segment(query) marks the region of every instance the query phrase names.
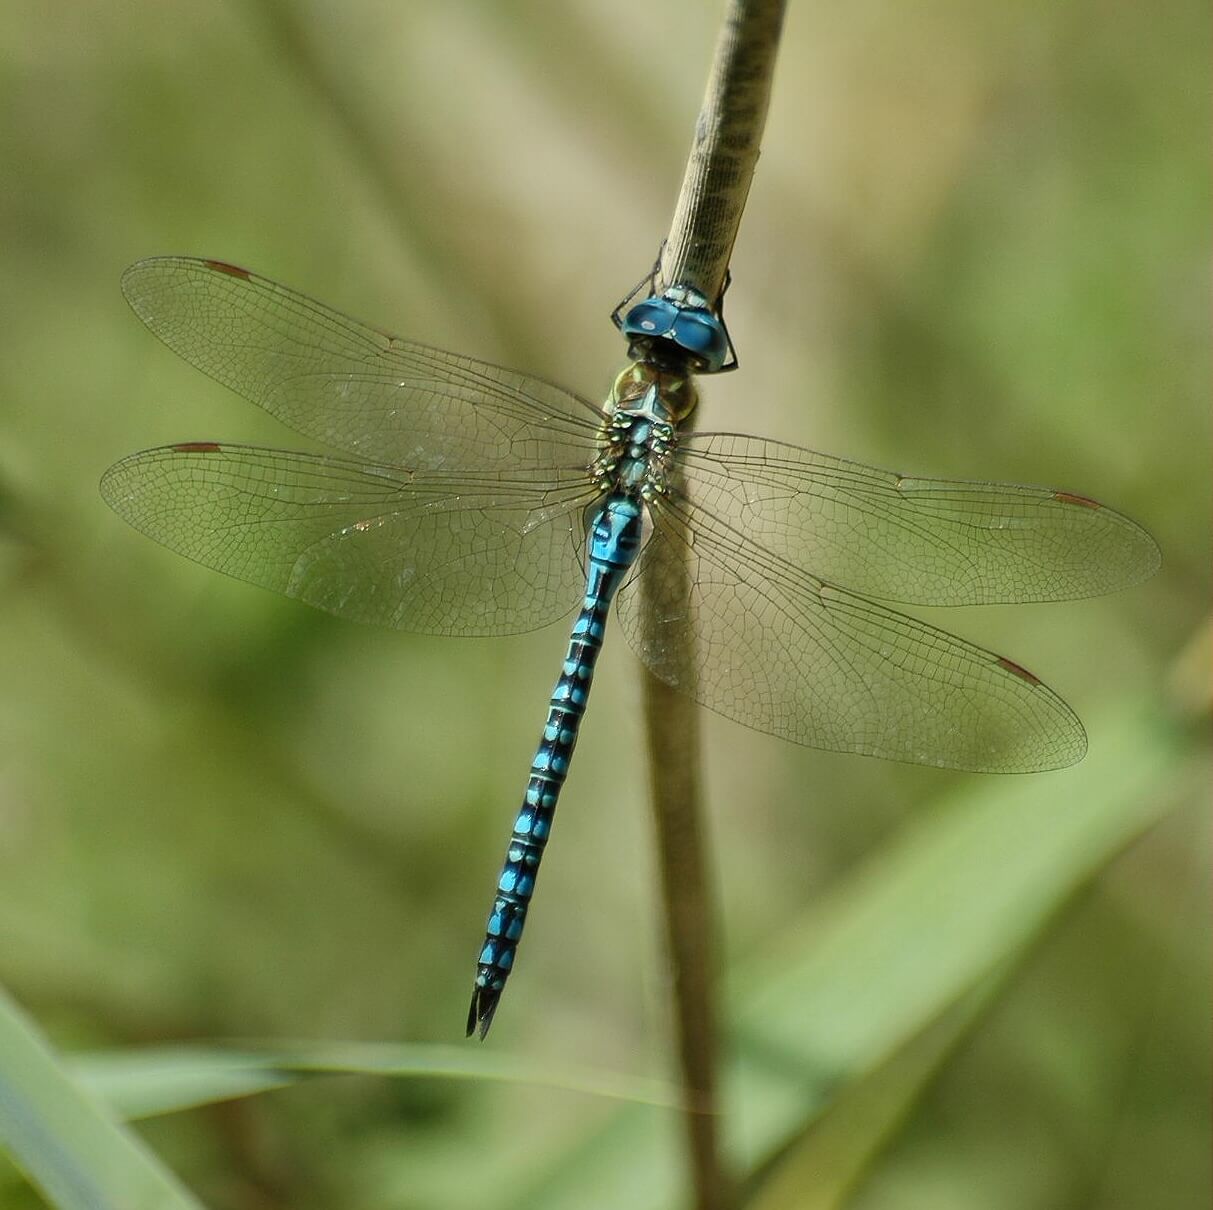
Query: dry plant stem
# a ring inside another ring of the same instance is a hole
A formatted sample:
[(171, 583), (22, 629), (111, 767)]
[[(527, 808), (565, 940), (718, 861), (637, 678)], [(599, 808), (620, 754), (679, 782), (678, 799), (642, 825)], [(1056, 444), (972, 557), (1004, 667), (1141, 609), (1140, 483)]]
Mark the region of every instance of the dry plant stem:
[[(733, 1198), (721, 1156), (716, 1068), (717, 1032), (713, 978), (715, 935), (698, 775), (700, 757), (697, 709), (690, 699), (645, 672), (644, 705), (650, 752), (650, 774), (659, 852), (683, 1087), (684, 1114), (697, 1210), (725, 1210)], [(663, 284), (692, 284), (713, 301), (719, 298), (757, 159), (784, 7), (782, 0), (734, 0), (728, 5), (671, 230), (663, 249), (659, 277)], [(682, 586), (673, 586), (674, 601), (658, 598), (658, 586), (643, 578), (647, 618), (661, 618), (669, 608), (686, 607), (690, 572), (685, 566)], [(685, 667), (695, 667), (694, 652), (686, 651)]]
[(720, 1148), (716, 1077), (717, 1028), (714, 997), (712, 903), (707, 874), (707, 847), (700, 812), (698, 711), (692, 700), (644, 671), (644, 702), (650, 745), (650, 784), (655, 813), (682, 1082), (682, 1102), (696, 1210), (722, 1210), (731, 1204)]
[(671, 228), (660, 261), (661, 282), (694, 285), (711, 300), (719, 299), (759, 154), (784, 9), (783, 0), (732, 0), (727, 8)]

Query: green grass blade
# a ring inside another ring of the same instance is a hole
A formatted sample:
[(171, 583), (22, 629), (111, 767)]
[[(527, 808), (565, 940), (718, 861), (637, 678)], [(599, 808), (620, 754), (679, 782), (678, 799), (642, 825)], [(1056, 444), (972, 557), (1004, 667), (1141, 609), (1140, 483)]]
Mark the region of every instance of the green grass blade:
[(69, 1062), (79, 1081), (127, 1118), (150, 1117), (251, 1095), (321, 1076), (362, 1075), (490, 1081), (537, 1085), (666, 1107), (677, 1103), (677, 1088), (661, 1082), (590, 1068), (553, 1065), (477, 1047), (396, 1043), (278, 1043), (231, 1047), (207, 1045), (156, 1047), (76, 1055)]
[(79, 1083), (126, 1120), (150, 1118), (275, 1090), (297, 1082), (301, 1074), (278, 1068), (275, 1054), (214, 1047), (178, 1045), (104, 1051), (65, 1056), (65, 1062)]
[(199, 1204), (141, 1142), (66, 1073), (51, 1048), (12, 1001), (0, 991), (0, 1143), (49, 1203), (61, 1210), (199, 1210)]
[(996, 977), (986, 980), (872, 1074), (846, 1087), (800, 1141), (796, 1141), (754, 1184), (755, 1194), (745, 1202), (748, 1210), (842, 1210), (858, 1181), (894, 1135), (927, 1087), (1000, 990), (1004, 980)]

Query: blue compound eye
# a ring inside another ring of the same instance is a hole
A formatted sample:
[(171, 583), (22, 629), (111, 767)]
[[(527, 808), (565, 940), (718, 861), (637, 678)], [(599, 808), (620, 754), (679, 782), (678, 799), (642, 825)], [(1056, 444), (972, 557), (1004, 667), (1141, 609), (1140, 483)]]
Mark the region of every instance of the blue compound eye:
[(675, 318), (672, 339), (682, 348), (702, 359), (709, 372), (715, 372), (723, 365), (727, 355), (727, 338), (719, 320), (707, 310), (696, 309), (683, 311)]
[(628, 311), (623, 321), (622, 330), (625, 335), (659, 338), (671, 336), (673, 327), (678, 315), (678, 309), (676, 305), (667, 300), (652, 297), (639, 303)]
[(727, 356), (728, 342), (722, 324), (714, 314), (704, 306), (688, 306), (684, 300), (660, 297), (650, 297), (631, 308), (623, 319), (621, 330), (630, 337), (667, 341), (695, 357), (707, 372), (719, 371)]

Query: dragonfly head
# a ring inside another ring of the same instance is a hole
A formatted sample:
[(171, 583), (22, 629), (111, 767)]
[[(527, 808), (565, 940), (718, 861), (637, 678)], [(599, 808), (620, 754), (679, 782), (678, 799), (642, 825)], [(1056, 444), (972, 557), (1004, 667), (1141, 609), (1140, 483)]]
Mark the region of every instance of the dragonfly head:
[(722, 321), (709, 305), (707, 298), (689, 286), (670, 286), (660, 295), (653, 295), (632, 307), (621, 320), (621, 330), (630, 339), (629, 356), (655, 361), (659, 366), (672, 368), (689, 363), (691, 368), (702, 373), (715, 373), (724, 366), (729, 353), (729, 341)]

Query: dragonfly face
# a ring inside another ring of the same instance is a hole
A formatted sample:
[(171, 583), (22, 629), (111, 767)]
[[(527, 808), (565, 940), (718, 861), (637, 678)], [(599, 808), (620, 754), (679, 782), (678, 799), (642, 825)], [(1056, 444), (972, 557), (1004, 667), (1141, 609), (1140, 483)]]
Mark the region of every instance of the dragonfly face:
[(629, 354), (656, 365), (685, 366), (699, 373), (715, 373), (724, 366), (728, 354), (729, 342), (721, 319), (711, 308), (706, 297), (689, 286), (676, 285), (666, 288), (660, 296), (651, 296), (631, 308), (622, 319), (621, 332), (630, 339)]
[(653, 674), (730, 719), (807, 746), (958, 769), (1011, 773), (1059, 768), (1081, 759), (1087, 743), (1081, 724), (1065, 702), (1018, 663), (902, 614), (884, 602), (945, 606), (1060, 600), (1095, 595), (1136, 584), (1158, 568), (1158, 546), (1137, 524), (1082, 494), (1019, 484), (915, 478), (758, 437), (677, 427), (696, 407), (695, 374), (727, 369), (728, 334), (702, 294), (676, 286), (635, 305), (620, 322), (635, 361), (620, 374), (604, 409), (541, 379), (385, 334), (267, 279), (220, 262), (176, 257), (139, 262), (122, 278), (126, 297), (145, 324), (185, 360), (336, 453), (305, 453), (191, 440), (129, 455), (103, 476), (102, 495), (135, 528), (201, 563), (346, 618), (420, 633), (473, 636), (520, 633), (577, 613), (486, 930), (467, 1028), (486, 1032), (510, 971), (610, 614)]

